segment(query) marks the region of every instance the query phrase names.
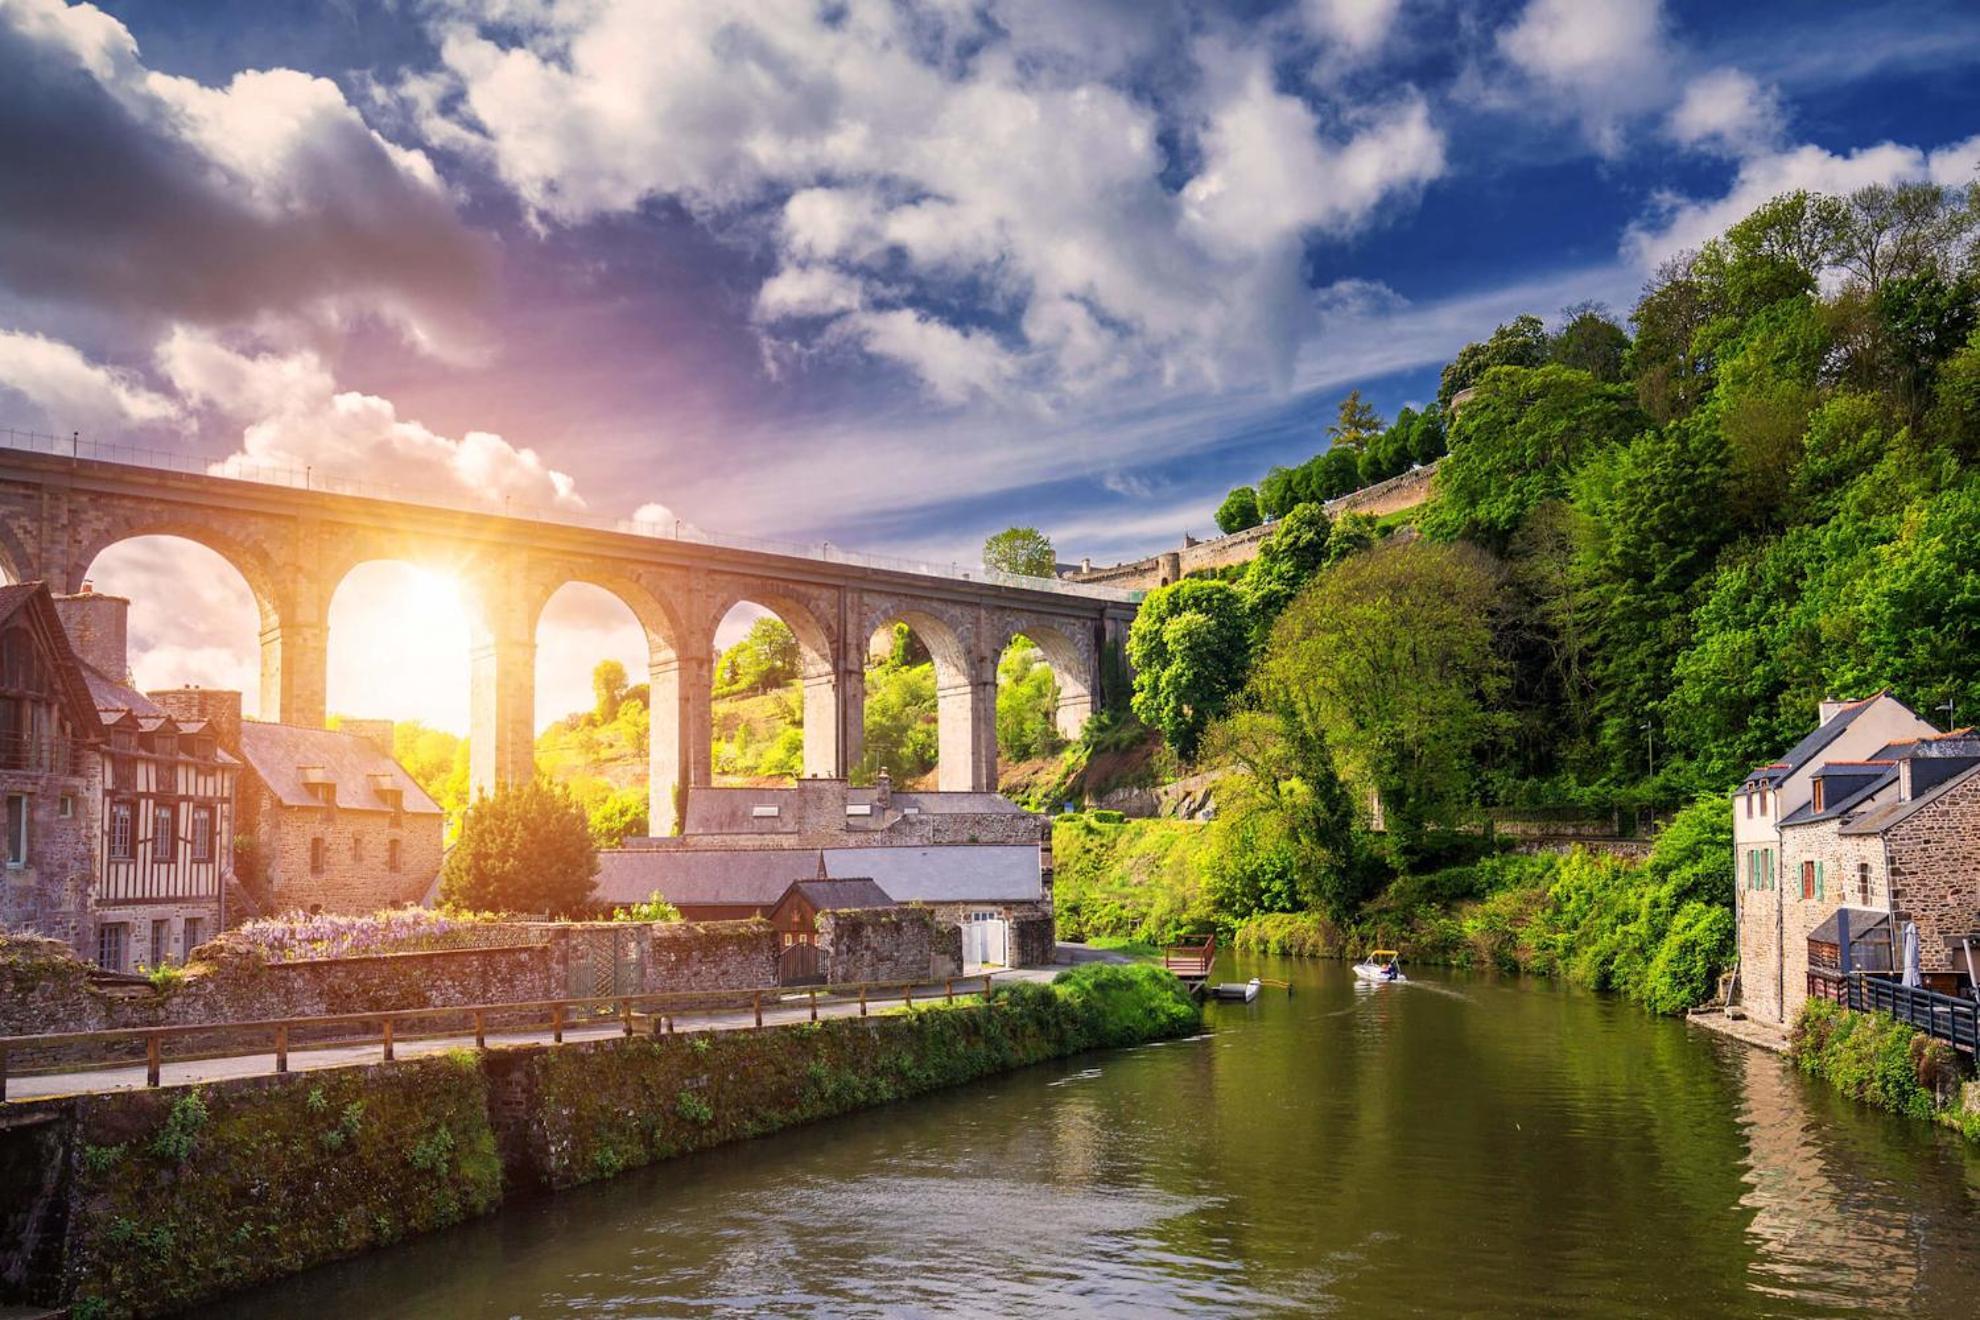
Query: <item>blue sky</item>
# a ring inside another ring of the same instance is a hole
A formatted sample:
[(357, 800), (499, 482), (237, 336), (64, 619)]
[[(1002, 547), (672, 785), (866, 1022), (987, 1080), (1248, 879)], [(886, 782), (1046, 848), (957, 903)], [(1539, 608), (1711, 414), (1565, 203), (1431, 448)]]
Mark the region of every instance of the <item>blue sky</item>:
[(1926, 177), (1965, 184), (1980, 163), (1980, 9), (1970, 4), (1660, 3), (1655, 0), (1091, 0), (737, 0), (240, 1), (0, 2), (0, 424), (432, 484), (610, 515), (678, 516), (712, 529), (968, 560), (985, 534), (1015, 521), (1039, 524), (1068, 559), (1133, 557), (1204, 532), (1225, 488), (1314, 453), (1339, 395), (1358, 386), (1384, 414), (1430, 396), (1441, 363), (1509, 316), (1598, 299), (1623, 314), (1651, 267), (1778, 191)]

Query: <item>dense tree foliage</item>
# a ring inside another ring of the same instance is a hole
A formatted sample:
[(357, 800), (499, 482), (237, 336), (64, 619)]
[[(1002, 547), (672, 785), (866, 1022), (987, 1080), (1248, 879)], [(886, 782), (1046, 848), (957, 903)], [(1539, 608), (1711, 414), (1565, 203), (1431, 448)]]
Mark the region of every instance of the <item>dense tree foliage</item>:
[(1056, 575), (1056, 554), (1050, 540), (1036, 528), (1027, 526), (1013, 526), (986, 539), (981, 553), (984, 568), (1017, 575), (1049, 578)]
[(1240, 486), (1230, 491), (1220, 505), (1214, 516), (1220, 531), (1228, 535), (1257, 526), (1262, 520), (1256, 491), (1251, 486)]
[(1179, 757), (1193, 759), (1209, 722), (1221, 715), (1244, 684), (1251, 626), (1242, 594), (1229, 584), (1215, 580), (1187, 579), (1150, 592), (1140, 606), (1129, 640), (1129, 658), (1135, 669), (1132, 709), (1139, 719), (1160, 731)]
[(1029, 639), (1018, 635), (1000, 658), (995, 721), (1000, 755), (1011, 760), (1025, 760), (1055, 751), (1060, 742), (1055, 723), (1058, 689), (1054, 674), (1042, 651)]
[(766, 615), (754, 621), (743, 638), (722, 652), (716, 664), (714, 693), (718, 697), (771, 691), (799, 678), (801, 659), (796, 636), (783, 621), (772, 615)]
[(464, 814), (458, 839), (448, 852), (441, 873), (440, 897), (447, 905), (468, 910), (566, 916), (583, 911), (597, 870), (595, 845), (585, 815), (565, 789), (540, 778), (501, 785), (493, 795), (478, 796)]
[[(1950, 724), (1980, 712), (1980, 190), (1916, 184), (1833, 197), (1788, 193), (1657, 270), (1622, 328), (1599, 307), (1569, 308), (1555, 328), (1523, 315), (1461, 351), (1442, 377), (1438, 406), (1377, 428), (1355, 397), (1343, 404), (1331, 455), (1355, 452), (1362, 482), (1444, 455), (1412, 533), (1396, 538), (1396, 519), (1327, 518), (1318, 504), (1339, 490), (1322, 459), (1267, 474), (1257, 502), (1279, 525), (1246, 572), (1153, 594), (1133, 635), (1138, 711), (1188, 758), (1200, 749), (1226, 770), (1197, 900), (1225, 921), (1375, 920), (1406, 905), (1458, 825), (1487, 809), (1688, 807), (1664, 833), (1648, 866), (1549, 862), (1545, 881), (1451, 892), (1486, 905), (1464, 921), (1489, 955), (1623, 990), (1663, 1011), (1695, 1001), (1730, 953), (1732, 880), (1725, 794), (1749, 768), (1807, 733), (1821, 698), (1890, 690), (1922, 714)], [(1248, 676), (1241, 690), (1222, 677), (1237, 647), (1195, 644), (1236, 603), (1248, 618)], [(1223, 712), (1206, 735), (1201, 712)]]

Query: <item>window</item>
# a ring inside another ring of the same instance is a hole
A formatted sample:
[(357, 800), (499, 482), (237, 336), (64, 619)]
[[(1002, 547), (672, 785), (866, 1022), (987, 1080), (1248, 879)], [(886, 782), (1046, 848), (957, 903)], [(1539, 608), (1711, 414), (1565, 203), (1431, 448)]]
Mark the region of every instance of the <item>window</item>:
[(323, 875), (326, 866), (327, 852), (325, 840), (320, 836), (311, 838), (310, 849), (310, 870), (313, 875)]
[(11, 868), (19, 868), (28, 865), (28, 851), (30, 803), (26, 794), (8, 794), (6, 800), (6, 865)]
[(1813, 782), (1813, 789), (1812, 804), (1814, 812), (1819, 813), (1825, 810), (1825, 781), (1817, 777)]
[(75, 798), (69, 794), (62, 794), (58, 800), (58, 817), (65, 819), (72, 818), (74, 814)]
[(751, 818), (775, 818), (780, 816), (780, 808), (772, 803), (767, 805), (753, 805), (751, 809)]
[(401, 841), (397, 838), (388, 839), (387, 848), (387, 870), (396, 874), (401, 868)]
[(214, 817), (213, 808), (209, 806), (200, 806), (193, 809), (191, 816), (191, 857), (194, 862), (210, 862), (214, 860)]
[(364, 861), (363, 852), (363, 841), (361, 837), (354, 834), (350, 840), (350, 847), (351, 861), (355, 864), (360, 864)]
[(167, 962), (169, 951), (169, 936), (170, 924), (169, 919), (153, 919), (150, 925), (150, 942), (149, 965), (155, 967), (163, 966)]
[(183, 921), (183, 945), (187, 956), (203, 939), (203, 922), (201, 918), (188, 916)]
[(1870, 902), (1871, 880), (1871, 868), (1868, 862), (1859, 862), (1857, 868), (1857, 893), (1859, 906), (1868, 906)]
[(1752, 819), (1755, 813), (1754, 793), (1750, 792), (1745, 795), (1745, 814), (1748, 819)]
[(99, 966), (106, 970), (121, 971), (126, 967), (129, 928), (127, 923), (111, 922), (99, 925), (97, 960)]
[(1802, 899), (1807, 900), (1814, 899), (1817, 895), (1817, 875), (1818, 865), (1814, 860), (1803, 861), (1801, 869), (1802, 891)]
[(128, 860), (134, 856), (133, 808), (129, 802), (112, 803), (110, 810), (109, 835), (109, 855), (114, 859)]
[(151, 843), (152, 861), (155, 866), (165, 867), (173, 865), (176, 860), (176, 825), (174, 808), (167, 803), (155, 806)]
[(176, 735), (160, 734), (154, 737), (153, 752), (162, 757), (176, 757), (178, 753), (178, 740)]

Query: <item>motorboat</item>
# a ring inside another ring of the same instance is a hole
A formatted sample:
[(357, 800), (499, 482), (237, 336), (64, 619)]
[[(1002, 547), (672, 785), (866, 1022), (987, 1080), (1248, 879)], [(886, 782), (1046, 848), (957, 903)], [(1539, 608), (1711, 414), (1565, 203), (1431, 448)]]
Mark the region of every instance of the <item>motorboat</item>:
[(1244, 1002), (1252, 1002), (1258, 997), (1262, 983), (1260, 979), (1254, 977), (1247, 983), (1217, 983), (1211, 990), (1212, 997), (1221, 1000), (1240, 1000)]
[(1371, 950), (1361, 961), (1353, 965), (1352, 971), (1360, 980), (1377, 983), (1396, 982), (1408, 980), (1400, 970), (1398, 952), (1391, 950)]

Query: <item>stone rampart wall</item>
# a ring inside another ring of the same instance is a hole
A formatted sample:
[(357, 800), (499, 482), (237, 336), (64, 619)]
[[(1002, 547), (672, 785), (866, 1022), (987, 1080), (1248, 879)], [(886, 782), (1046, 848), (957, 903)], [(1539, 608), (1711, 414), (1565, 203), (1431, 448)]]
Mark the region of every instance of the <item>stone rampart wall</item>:
[(938, 923), (929, 908), (910, 906), (884, 909), (831, 910), (820, 913), (817, 921), (820, 970), (828, 983), (929, 981), (953, 977), (961, 972), (961, 929), (948, 923)]
[[(1274, 524), (1265, 524), (1232, 534), (1201, 541), (1186, 540), (1180, 549), (1121, 564), (1077, 570), (1067, 574), (1068, 580), (1129, 590), (1154, 589), (1193, 574), (1250, 562), (1273, 531)], [(1330, 520), (1355, 511), (1378, 517), (1420, 505), (1428, 499), (1437, 465), (1433, 463), (1328, 501), (1324, 506)]]
[(652, 992), (758, 988), (778, 983), (778, 935), (768, 921), (753, 920), (665, 923), (651, 927), (651, 946), (645, 961), (647, 989)]

